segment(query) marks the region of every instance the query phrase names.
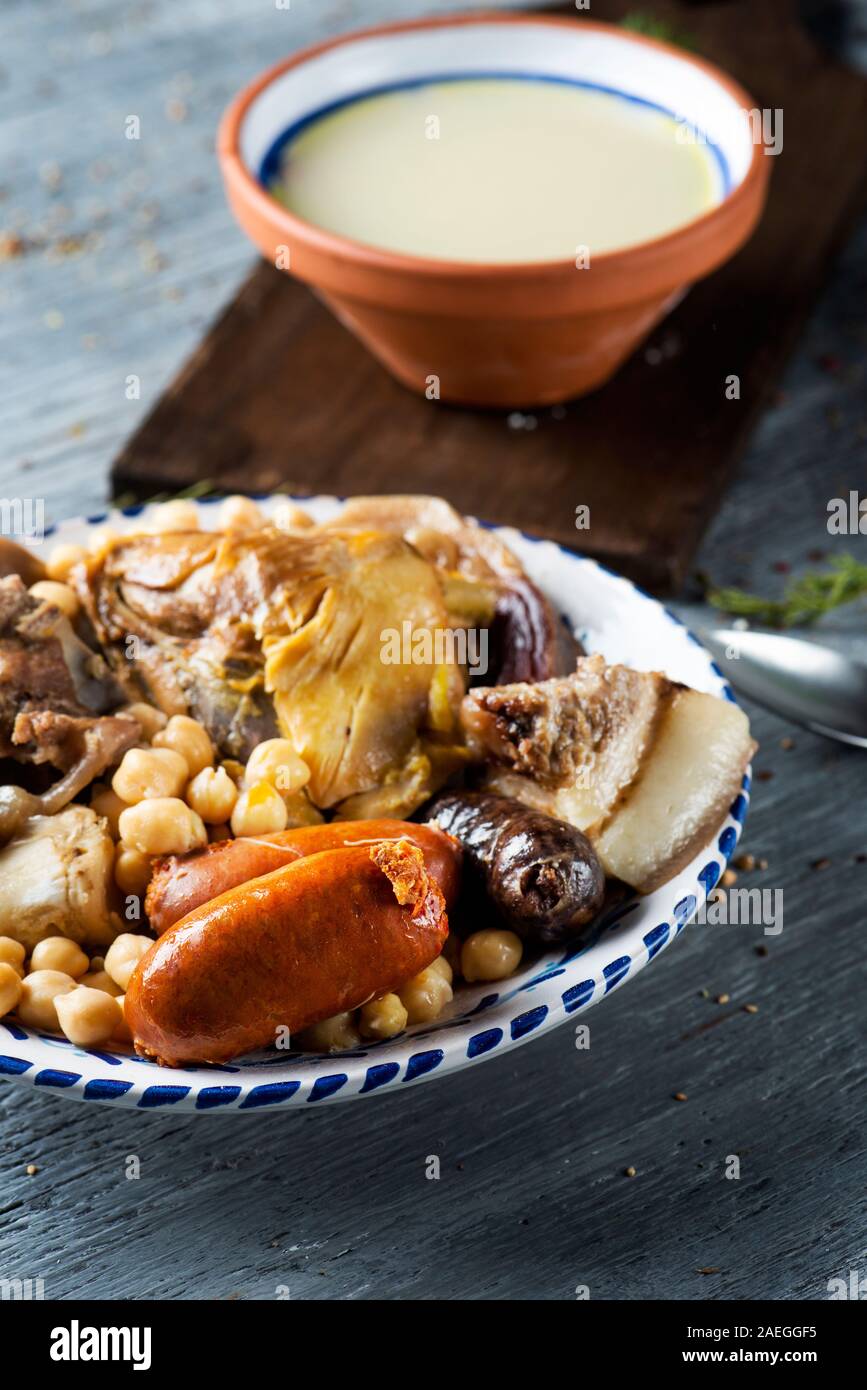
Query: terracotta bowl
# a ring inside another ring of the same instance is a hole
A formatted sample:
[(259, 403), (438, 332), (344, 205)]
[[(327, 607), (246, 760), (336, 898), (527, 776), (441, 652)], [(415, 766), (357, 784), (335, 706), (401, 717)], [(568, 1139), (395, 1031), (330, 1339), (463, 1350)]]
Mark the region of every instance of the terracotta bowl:
[[(441, 399), (481, 406), (510, 407), (551, 404), (589, 391), (605, 383), (692, 283), (725, 262), (749, 238), (762, 212), (770, 162), (742, 114), (755, 106), (748, 94), (717, 68), (681, 50), (604, 23), (527, 15), (497, 14), (435, 19), (370, 28), (314, 45), (277, 64), (246, 87), (226, 111), (219, 130), (218, 151), (230, 205), (241, 226), (267, 257), (312, 287), (339, 318), (402, 383), (422, 393), (436, 377)], [(593, 255), (590, 268), (577, 269), (573, 260), (489, 265), (413, 257), (363, 244), (303, 221), (270, 196), (261, 182), (262, 169), (288, 127), (373, 89), (448, 75), (480, 73), (542, 76), (613, 89), (667, 111), (703, 133), (717, 152), (720, 175), (719, 202), (710, 210), (664, 236), (620, 250)]]

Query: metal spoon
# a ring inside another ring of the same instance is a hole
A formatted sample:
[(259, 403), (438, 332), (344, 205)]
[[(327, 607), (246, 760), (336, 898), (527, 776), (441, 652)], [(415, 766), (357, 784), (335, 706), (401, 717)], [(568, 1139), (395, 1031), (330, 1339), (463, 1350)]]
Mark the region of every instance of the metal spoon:
[(783, 635), (750, 630), (714, 629), (701, 633), (702, 639), (714, 655), (725, 675), (738, 690), (765, 707), (824, 736), (867, 749), (867, 667), (823, 646)]

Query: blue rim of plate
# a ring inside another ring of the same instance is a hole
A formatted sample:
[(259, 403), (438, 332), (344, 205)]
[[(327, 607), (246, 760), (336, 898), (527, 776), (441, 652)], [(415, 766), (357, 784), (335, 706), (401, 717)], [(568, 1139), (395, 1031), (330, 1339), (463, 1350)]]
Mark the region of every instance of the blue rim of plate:
[[(0, 1019), (0, 1076), (78, 1099), (117, 1103), (142, 1110), (174, 1108), (189, 1112), (295, 1108), (300, 1105), (395, 1091), (437, 1075), (444, 1076), (518, 1046), (579, 1015), (640, 971), (682, 933), (718, 883), (740, 839), (750, 802), (751, 771), (747, 769), (739, 792), (708, 848), (697, 858), (703, 860), (687, 891), (679, 891), (670, 909), (626, 951), (620, 944), (586, 979), (575, 965), (642, 905), (682, 879), (692, 866), (647, 898), (632, 897), (605, 913), (577, 945), (539, 959), (530, 978), (497, 991), (484, 985), (470, 1010), (384, 1042), (333, 1055), (271, 1051), (218, 1066), (189, 1066), (175, 1074), (131, 1053), (79, 1048), (65, 1040)], [(653, 606), (703, 654), (726, 699), (735, 702), (734, 694), (707, 650), (677, 615), (629, 580), (593, 560), (545, 538), (518, 532), (523, 542), (551, 548), (572, 563), (592, 567)], [(62, 530), (106, 524), (114, 517), (136, 518), (151, 504), (139, 504), (45, 527), (45, 540)], [(342, 498), (280, 494), (253, 494), (257, 502), (293, 501), (301, 505), (343, 502)], [(26, 1043), (35, 1041), (57, 1051), (56, 1065), (44, 1065), (26, 1055)], [(245, 1083), (246, 1071), (278, 1069), (293, 1069), (294, 1075)], [(206, 507), (222, 501), (222, 497), (194, 498), (195, 506)], [(548, 987), (546, 1002), (534, 1002), (527, 997)], [(140, 1071), (141, 1080), (117, 1073), (128, 1066)], [(481, 522), (507, 539), (510, 530)], [(401, 1053), (399, 1058), (384, 1056), (385, 1051)]]

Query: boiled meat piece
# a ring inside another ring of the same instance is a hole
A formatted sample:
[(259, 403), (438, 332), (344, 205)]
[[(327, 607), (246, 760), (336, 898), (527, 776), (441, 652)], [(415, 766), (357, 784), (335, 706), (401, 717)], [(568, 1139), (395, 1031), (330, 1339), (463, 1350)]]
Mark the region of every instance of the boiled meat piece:
[(473, 690), (463, 699), (462, 722), (471, 750), (486, 766), (483, 785), (576, 825), (590, 837), (607, 873), (646, 893), (671, 878), (695, 855), (719, 825), (739, 789), (743, 773), (755, 749), (745, 713), (735, 704), (691, 689), (654, 672), (636, 672), (621, 666), (606, 666), (601, 655), (580, 659), (574, 674), (562, 679)]

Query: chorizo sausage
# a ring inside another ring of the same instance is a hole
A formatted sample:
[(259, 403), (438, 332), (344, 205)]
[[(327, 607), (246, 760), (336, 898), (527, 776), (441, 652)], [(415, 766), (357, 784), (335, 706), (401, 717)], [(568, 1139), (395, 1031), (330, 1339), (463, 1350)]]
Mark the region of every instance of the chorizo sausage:
[(440, 794), (428, 807), (427, 820), (458, 838), (465, 852), (468, 881), (508, 927), (524, 939), (555, 944), (575, 935), (601, 909), (605, 888), (604, 874), (590, 841), (574, 826), (528, 807), (517, 800), (479, 792), (457, 791)]
[(251, 838), (241, 838), (219, 842), (188, 856), (164, 858), (157, 863), (146, 894), (145, 909), (152, 930), (159, 936), (189, 912), (239, 884), (268, 873), (310, 854), (358, 843), (405, 838), (422, 850), (428, 869), (443, 891), (447, 908), (452, 907), (458, 896), (461, 854), (457, 841), (436, 829), (390, 819), (379, 819), (354, 822), (338, 822), (298, 828)]
[(399, 987), (438, 957), (449, 930), (442, 891), (427, 870), (421, 850), (407, 839), (321, 851), (233, 889), (192, 912), (159, 938), (141, 959), (127, 987), (124, 1010), (137, 1052), (170, 1066), (193, 1062), (222, 1062), (274, 1042), (286, 1031), (291, 1034)]

